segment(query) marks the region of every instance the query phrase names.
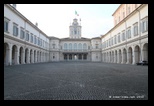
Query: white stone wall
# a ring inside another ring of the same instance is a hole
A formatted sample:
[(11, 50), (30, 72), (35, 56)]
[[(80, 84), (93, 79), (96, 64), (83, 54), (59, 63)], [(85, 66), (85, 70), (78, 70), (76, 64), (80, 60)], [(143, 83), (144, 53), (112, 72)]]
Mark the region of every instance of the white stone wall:
[[(148, 17), (148, 5), (143, 5), (143, 7), (140, 7), (139, 10), (132, 13), (124, 20), (116, 26), (109, 31), (108, 33), (103, 36), (102, 37), (102, 61), (104, 62), (121, 63), (131, 64), (135, 64), (140, 61), (143, 60), (144, 56), (149, 52), (146, 50), (146, 51), (144, 50), (146, 48), (147, 49), (148, 49), (148, 31), (144, 32), (141, 32), (141, 27), (142, 19), (146, 17)], [(137, 23), (138, 23), (138, 35), (134, 36), (134, 24)], [(128, 27), (132, 28), (131, 29), (131, 38), (126, 37), (126, 32)], [(113, 45), (111, 45), (107, 47), (107, 43), (106, 42), (112, 37), (113, 37)], [(120, 32), (120, 42), (118, 42), (118, 36), (117, 39), (117, 43), (115, 44), (114, 40), (114, 36), (117, 35), (117, 37)], [(122, 41), (122, 31), (125, 30), (125, 34), (126, 40)], [(105, 48), (105, 43), (106, 43), (106, 47)], [(143, 50), (143, 47), (144, 45), (144, 48)], [(146, 59), (147, 61), (147, 58)]]
[[(4, 60), (4, 64), (7, 65), (25, 64), (43, 62), (48, 62), (49, 60), (49, 40), (47, 36), (39, 29), (34, 25), (27, 19), (22, 15), (14, 9), (14, 8), (7, 4), (4, 4), (4, 21), (5, 19), (9, 20), (8, 28), (8, 32), (4, 32), (4, 46), (7, 48), (4, 48), (5, 52)], [(31, 33), (33, 33), (33, 35), (35, 35), (46, 42), (47, 43), (43, 46), (36, 44), (34, 44), (34, 36), (33, 37), (33, 42), (31, 42)], [(16, 36), (13, 35), (13, 25), (16, 24), (17, 24), (18, 31), (18, 35)], [(20, 36), (20, 29), (23, 28), (25, 33), (25, 35), (24, 39), (21, 39)], [(26, 34), (27, 30), (29, 33), (29, 39), (30, 40), (26, 41)]]

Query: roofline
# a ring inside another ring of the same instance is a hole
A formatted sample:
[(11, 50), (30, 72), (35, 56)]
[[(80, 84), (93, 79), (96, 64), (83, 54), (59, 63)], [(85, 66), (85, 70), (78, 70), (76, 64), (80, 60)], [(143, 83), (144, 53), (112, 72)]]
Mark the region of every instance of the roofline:
[(119, 6), (112, 15), (113, 16), (123, 4), (119, 5)]
[(16, 9), (11, 5), (9, 4), (3, 4), (6, 5), (8, 7), (20, 17), (26, 21), (24, 22), (30, 23), (28, 24), (32, 25), (32, 27), (39, 31), (39, 32), (43, 34), (48, 38), (50, 36), (48, 36), (41, 30), (29, 20), (22, 14)]
[(138, 7), (127, 16), (116, 25), (112, 28), (105, 34), (103, 34), (105, 35), (100, 37), (103, 38), (104, 37), (114, 29), (122, 23), (124, 22), (122, 21), (126, 21), (128, 17), (129, 18), (133, 13), (134, 15), (135, 11), (139, 11), (137, 10), (145, 6), (146, 5), (148, 4), (142, 4)]

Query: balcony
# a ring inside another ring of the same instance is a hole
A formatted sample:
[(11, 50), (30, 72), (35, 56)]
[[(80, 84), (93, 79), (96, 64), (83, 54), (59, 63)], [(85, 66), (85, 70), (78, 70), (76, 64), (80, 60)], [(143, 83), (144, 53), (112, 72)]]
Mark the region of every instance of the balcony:
[(80, 52), (78, 53), (83, 52), (81, 53), (85, 52), (89, 52), (91, 50), (85, 49), (63, 49), (60, 51), (65, 52), (71, 52), (69, 53), (74, 52)]

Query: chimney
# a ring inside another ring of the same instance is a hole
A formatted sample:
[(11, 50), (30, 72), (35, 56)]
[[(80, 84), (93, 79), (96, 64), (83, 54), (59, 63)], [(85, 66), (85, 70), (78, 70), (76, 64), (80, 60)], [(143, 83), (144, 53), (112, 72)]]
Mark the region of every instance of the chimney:
[(16, 4), (12, 4), (15, 9), (16, 9)]
[(37, 21), (35, 25), (38, 27), (38, 24)]

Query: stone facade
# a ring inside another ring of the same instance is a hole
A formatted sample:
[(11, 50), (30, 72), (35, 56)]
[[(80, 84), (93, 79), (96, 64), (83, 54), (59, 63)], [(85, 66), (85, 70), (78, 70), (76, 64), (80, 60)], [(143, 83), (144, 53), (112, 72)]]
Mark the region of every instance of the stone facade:
[[(136, 8), (130, 13), (121, 21), (117, 24), (108, 32), (104, 35), (102, 37), (102, 61), (105, 62), (117, 63), (126, 64), (135, 64), (140, 61), (144, 61), (142, 60), (148, 61), (148, 4), (144, 4), (140, 5), (136, 5), (139, 6)], [(122, 7), (126, 4), (123, 4), (119, 6)], [(117, 10), (116, 12), (113, 14), (116, 14)], [(118, 9), (120, 9), (119, 7)]]
[[(81, 37), (81, 27), (79, 24), (77, 19), (73, 19), (73, 23), (69, 26), (70, 30), (69, 28), (70, 33), (69, 38), (64, 38), (60, 39), (55, 37), (50, 37), (48, 36), (42, 31), (37, 27), (37, 24), (35, 25), (19, 12), (14, 5), (4, 4), (4, 65), (9, 65), (26, 64), (42, 62), (57, 61), (69, 61), (73, 60), (78, 61), (95, 61), (95, 58), (97, 61), (101, 61), (100, 59), (96, 59), (95, 52), (91, 45), (91, 40), (92, 42), (93, 38), (91, 39)], [(98, 38), (94, 38), (94, 39), (98, 39), (97, 43), (101, 45), (101, 41), (99, 36)], [(96, 49), (97, 54), (98, 54), (102, 53), (100, 52), (101, 47), (100, 45), (99, 47), (99, 51), (97, 50)]]
[[(8, 4), (4, 4), (4, 64), (7, 65), (26, 64), (42, 62), (59, 61), (92, 61), (97, 62), (97, 61), (117, 63), (126, 64), (134, 64), (142, 60), (148, 61), (148, 4), (130, 4), (132, 5), (125, 4), (121, 4), (118, 8), (113, 14), (114, 18), (114, 22), (118, 18), (116, 17), (120, 17), (118, 22), (116, 22), (114, 27), (105, 34), (100, 37), (90, 38), (92, 39), (82, 37), (81, 29), (82, 29), (81, 25), (79, 24), (77, 19), (75, 18), (72, 23), (69, 27), (69, 37), (65, 38), (49, 37), (35, 25), (32, 23), (24, 16), (14, 7)], [(124, 17), (121, 13), (125, 13)]]

